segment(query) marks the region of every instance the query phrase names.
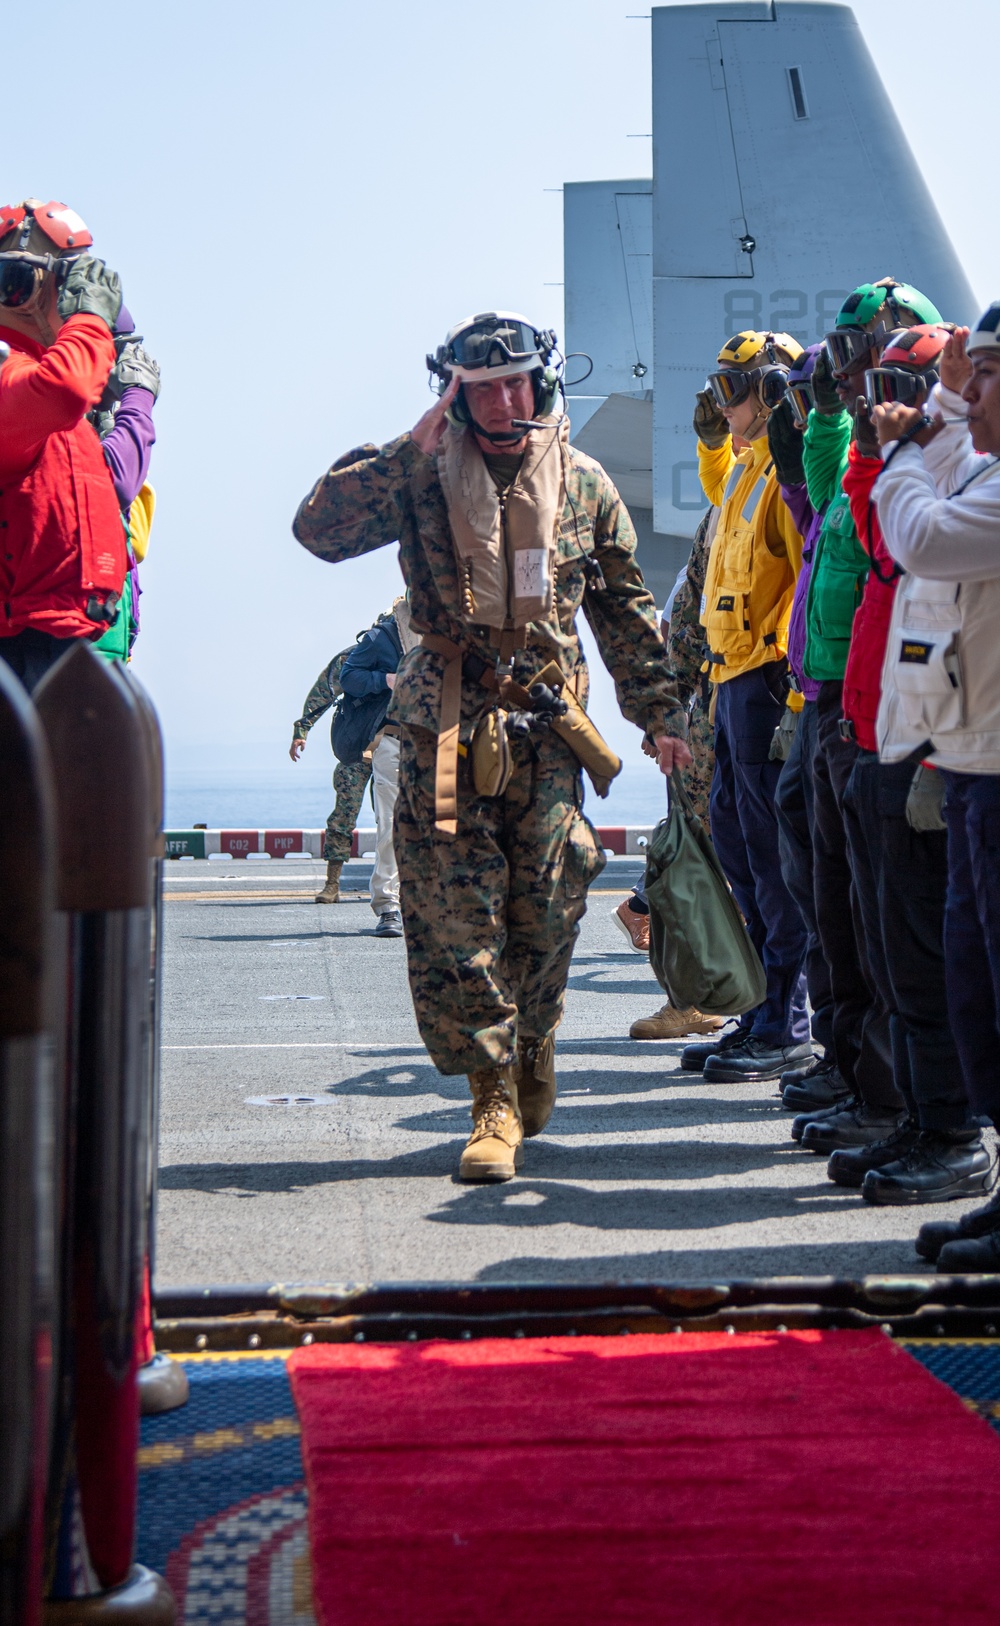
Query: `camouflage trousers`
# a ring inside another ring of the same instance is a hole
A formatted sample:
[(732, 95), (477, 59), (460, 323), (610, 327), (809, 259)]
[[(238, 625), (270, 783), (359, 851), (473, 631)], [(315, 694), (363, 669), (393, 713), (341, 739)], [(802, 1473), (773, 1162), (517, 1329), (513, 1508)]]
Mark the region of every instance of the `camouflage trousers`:
[(693, 764), (682, 771), (683, 782), (694, 809), (708, 831), (709, 825), (709, 799), (715, 763), (714, 738), (714, 728), (709, 719), (709, 707), (699, 699), (689, 717), (689, 742), (694, 759)]
[(436, 738), (428, 729), (403, 728), (394, 833), (411, 992), (421, 1036), (439, 1072), (455, 1075), (512, 1061), (518, 1037), (544, 1037), (561, 1019), (572, 951), (586, 905), (587, 888), (606, 863), (596, 832), (580, 810), (582, 787), (577, 759), (554, 734), (512, 741), (514, 769), (505, 793), (499, 798), (477, 797), (471, 782), (470, 758), (459, 758), (458, 834), (450, 839), (436, 831), (434, 802)]
[(363, 760), (356, 764), (337, 763), (333, 776), (336, 803), (327, 820), (323, 854), (323, 860), (345, 862), (350, 858), (353, 834), (371, 773), (371, 764)]

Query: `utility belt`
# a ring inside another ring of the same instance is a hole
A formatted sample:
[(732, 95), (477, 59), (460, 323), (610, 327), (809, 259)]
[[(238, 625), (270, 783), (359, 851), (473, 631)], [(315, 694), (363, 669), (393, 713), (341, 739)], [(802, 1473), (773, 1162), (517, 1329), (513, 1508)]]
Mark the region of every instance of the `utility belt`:
[[(541, 709), (539, 700), (528, 689), (460, 645), (438, 634), (424, 633), (422, 645), (445, 658), (435, 772), (435, 828), (444, 835), (457, 835), (459, 739), (462, 679), (496, 695), (497, 703), (477, 725), (472, 740), (473, 783), (478, 795), (503, 795), (513, 767), (504, 712), (515, 711), (535, 716)], [(567, 683), (560, 667), (554, 660), (541, 669), (532, 682), (558, 692), (544, 706), (544, 723), (568, 745), (587, 772), (599, 797), (607, 796), (611, 781), (621, 771), (622, 763), (601, 736)], [(509, 663), (515, 648), (512, 637), (501, 646), (500, 661)]]

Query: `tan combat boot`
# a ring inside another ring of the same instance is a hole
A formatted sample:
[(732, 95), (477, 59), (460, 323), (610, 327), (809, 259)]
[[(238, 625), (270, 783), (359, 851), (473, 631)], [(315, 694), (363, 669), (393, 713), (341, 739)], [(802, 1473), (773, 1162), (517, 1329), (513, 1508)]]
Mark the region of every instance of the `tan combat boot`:
[(550, 1034), (542, 1038), (519, 1039), (516, 1068), (518, 1106), (522, 1118), (523, 1132), (526, 1138), (539, 1134), (548, 1122), (555, 1104), (557, 1087), (554, 1065), (554, 1036)]
[(636, 1040), (675, 1039), (691, 1034), (712, 1034), (724, 1027), (726, 1019), (718, 1016), (705, 1016), (692, 1006), (680, 1011), (668, 1001), (653, 1017), (636, 1020), (629, 1029), (629, 1036)]
[(460, 1179), (472, 1181), (502, 1181), (512, 1178), (523, 1160), (521, 1116), (518, 1109), (517, 1088), (513, 1066), (480, 1069), (469, 1076), (474, 1127), (461, 1158), (459, 1173)]
[(335, 904), (340, 902), (339, 883), (342, 866), (342, 861), (328, 860), (326, 881), (323, 889), (315, 898), (316, 903)]

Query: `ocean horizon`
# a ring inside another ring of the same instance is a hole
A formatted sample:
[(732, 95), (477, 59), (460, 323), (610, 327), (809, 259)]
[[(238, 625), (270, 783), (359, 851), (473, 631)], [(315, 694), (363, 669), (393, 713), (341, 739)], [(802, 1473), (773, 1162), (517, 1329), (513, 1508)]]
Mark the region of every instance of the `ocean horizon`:
[[(290, 762), (270, 768), (180, 768), (166, 771), (166, 828), (174, 830), (189, 829), (198, 824), (227, 829), (315, 829), (324, 827), (333, 803), (332, 772)], [(625, 766), (605, 799), (598, 798), (585, 775), (585, 812), (594, 824), (604, 826), (653, 825), (666, 814), (666, 798), (664, 781), (652, 762)], [(357, 822), (361, 828), (375, 828), (374, 810), (367, 796)]]

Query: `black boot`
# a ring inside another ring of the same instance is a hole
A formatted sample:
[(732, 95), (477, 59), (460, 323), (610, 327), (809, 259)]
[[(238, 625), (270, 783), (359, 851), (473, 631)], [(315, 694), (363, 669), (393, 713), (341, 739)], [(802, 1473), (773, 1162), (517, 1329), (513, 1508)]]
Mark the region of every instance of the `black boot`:
[(843, 1105), (850, 1093), (850, 1089), (834, 1063), (822, 1061), (796, 1080), (795, 1072), (782, 1074), (782, 1106), (786, 1111), (802, 1112), (834, 1105)]
[(742, 1043), (746, 1035), (746, 1030), (737, 1027), (717, 1038), (686, 1045), (681, 1051), (679, 1067), (682, 1071), (702, 1072), (708, 1058)]
[(741, 1044), (715, 1053), (707, 1058), (703, 1069), (706, 1082), (764, 1081), (779, 1078), (788, 1067), (812, 1052), (807, 1044), (778, 1046), (749, 1034)]
[(921, 1226), (915, 1244), (917, 1254), (922, 1258), (931, 1262), (937, 1261), (944, 1246), (950, 1243), (965, 1239), (983, 1238), (995, 1230), (1000, 1232), (1000, 1185), (986, 1204), (969, 1212), (956, 1221), (944, 1221), (928, 1222)]
[(827, 1172), (830, 1179), (839, 1185), (861, 1189), (870, 1171), (897, 1164), (918, 1142), (920, 1131), (915, 1121), (907, 1119), (901, 1126), (885, 1137), (870, 1144), (836, 1150), (830, 1156)]
[(981, 1238), (966, 1238), (948, 1242), (942, 1247), (937, 1260), (937, 1269), (942, 1274), (1000, 1273), (1000, 1231), (993, 1230)]
[(822, 1121), (842, 1112), (850, 1109), (860, 1104), (855, 1096), (849, 1096), (844, 1100), (826, 1107), (814, 1109), (800, 1114), (794, 1118), (791, 1127), (791, 1136), (794, 1141), (801, 1143), (806, 1126), (815, 1121)]
[(805, 1127), (801, 1143), (804, 1149), (825, 1155), (842, 1148), (850, 1148), (870, 1145), (891, 1135), (901, 1123), (901, 1116), (897, 1114), (874, 1113), (864, 1106), (841, 1109), (825, 1119), (814, 1119)]
[(861, 1189), (863, 1198), (871, 1204), (896, 1205), (937, 1202), (984, 1194), (991, 1189), (994, 1179), (991, 1157), (978, 1133), (972, 1136), (946, 1131), (922, 1130), (913, 1146), (895, 1162), (871, 1170), (865, 1177)]
[(835, 1062), (823, 1055), (814, 1054), (803, 1063), (785, 1070), (781, 1076), (780, 1082), (782, 1090), (790, 1084), (799, 1084), (811, 1079), (819, 1073), (835, 1066)]

